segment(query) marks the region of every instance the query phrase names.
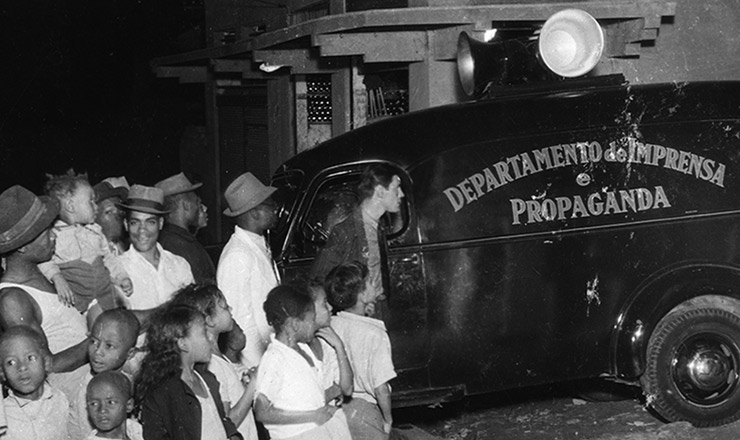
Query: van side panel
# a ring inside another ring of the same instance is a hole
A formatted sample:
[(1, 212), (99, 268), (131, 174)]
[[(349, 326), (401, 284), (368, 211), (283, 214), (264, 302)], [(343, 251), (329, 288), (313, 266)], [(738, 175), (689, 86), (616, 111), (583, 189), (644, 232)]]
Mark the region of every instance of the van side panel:
[(450, 386), (462, 376), (470, 393), (614, 373), (614, 331), (620, 324), (620, 317), (640, 289), (661, 273), (690, 265), (721, 265), (739, 268), (738, 241), (740, 232), (739, 125), (737, 121), (704, 121), (639, 126), (617, 119), (615, 125), (597, 129), (459, 145), (419, 163), (410, 170), (427, 282), (432, 353), (430, 372), (432, 386)]

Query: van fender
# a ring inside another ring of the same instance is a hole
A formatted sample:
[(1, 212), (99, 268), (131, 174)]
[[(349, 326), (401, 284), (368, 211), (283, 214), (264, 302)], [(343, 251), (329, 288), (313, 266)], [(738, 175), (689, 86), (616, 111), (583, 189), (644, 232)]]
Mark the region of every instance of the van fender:
[(644, 372), (646, 364), (646, 352), (651, 335), (662, 318), (671, 313), (709, 305), (726, 310), (740, 317), (740, 268), (728, 265), (708, 264), (699, 263), (667, 269), (654, 277), (640, 288), (625, 305), (620, 314), (612, 336), (613, 355), (612, 370), (618, 378), (631, 381), (636, 379)]

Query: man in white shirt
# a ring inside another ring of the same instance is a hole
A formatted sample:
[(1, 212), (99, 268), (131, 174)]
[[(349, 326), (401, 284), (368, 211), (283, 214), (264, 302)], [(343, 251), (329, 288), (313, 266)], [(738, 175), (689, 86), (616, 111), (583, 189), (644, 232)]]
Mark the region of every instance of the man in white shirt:
[(194, 282), (190, 266), (186, 260), (163, 249), (157, 242), (159, 233), (163, 226), (163, 215), (167, 213), (164, 207), (164, 194), (161, 189), (139, 185), (132, 185), (126, 201), (119, 205), (127, 211), (124, 224), (130, 238), (131, 246), (120, 258), (133, 283), (133, 294), (128, 298), (132, 309), (148, 309), (156, 307), (167, 301), (173, 293), (181, 288)]
[(272, 331), (266, 320), (263, 305), (269, 291), (279, 284), (279, 277), (267, 243), (263, 234), (277, 223), (276, 205), (271, 196), (277, 188), (263, 185), (252, 173), (244, 173), (228, 186), (224, 194), (228, 207), (224, 212), (226, 216), (234, 218), (236, 224), (234, 233), (224, 248), (219, 261), (217, 271), (217, 283), (232, 309), (232, 315), (246, 335), (246, 347), (242, 352), (241, 363), (249, 367), (257, 366), (269, 342)]

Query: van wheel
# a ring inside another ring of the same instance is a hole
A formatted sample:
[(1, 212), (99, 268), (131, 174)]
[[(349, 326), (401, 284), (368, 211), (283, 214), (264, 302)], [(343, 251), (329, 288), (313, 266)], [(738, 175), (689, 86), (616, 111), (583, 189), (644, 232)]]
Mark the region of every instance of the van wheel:
[(698, 308), (670, 314), (661, 320), (649, 341), (646, 370), (640, 380), (649, 406), (668, 421), (688, 421), (698, 427), (716, 426), (728, 423), (740, 418), (740, 317), (722, 309), (716, 308)]

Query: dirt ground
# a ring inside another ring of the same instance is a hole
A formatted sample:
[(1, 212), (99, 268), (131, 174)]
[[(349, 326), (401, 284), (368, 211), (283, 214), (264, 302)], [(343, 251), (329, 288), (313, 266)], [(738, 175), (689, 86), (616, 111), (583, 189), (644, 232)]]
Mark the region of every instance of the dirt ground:
[(585, 439), (592, 440), (694, 440), (734, 440), (740, 438), (740, 422), (713, 428), (695, 428), (687, 422), (665, 423), (645, 409), (638, 388), (625, 388), (624, 400), (609, 402), (592, 402), (574, 397), (566, 388), (542, 388), (468, 398), (462, 401), (429, 408), (400, 409), (394, 411), (395, 425), (402, 429), (405, 424), (414, 425), (440, 439), (451, 440), (482, 440), (486, 439), (537, 440)]

